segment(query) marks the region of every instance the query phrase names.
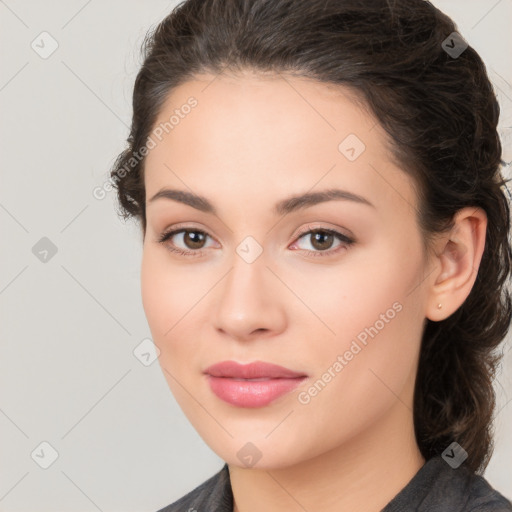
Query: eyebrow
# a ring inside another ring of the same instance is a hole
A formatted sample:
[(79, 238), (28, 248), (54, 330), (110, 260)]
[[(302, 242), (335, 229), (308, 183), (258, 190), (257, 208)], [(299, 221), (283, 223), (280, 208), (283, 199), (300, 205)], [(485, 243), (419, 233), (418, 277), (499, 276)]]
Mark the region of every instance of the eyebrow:
[[(276, 203), (273, 210), (275, 215), (284, 215), (299, 210), (304, 209), (325, 202), (333, 200), (344, 200), (375, 207), (369, 200), (361, 196), (345, 190), (337, 189), (328, 189), (321, 191), (301, 194), (292, 196)], [(148, 202), (149, 203), (161, 198), (171, 200), (185, 204), (203, 212), (217, 215), (217, 210), (209, 200), (202, 196), (190, 192), (173, 189), (162, 189), (155, 194)]]

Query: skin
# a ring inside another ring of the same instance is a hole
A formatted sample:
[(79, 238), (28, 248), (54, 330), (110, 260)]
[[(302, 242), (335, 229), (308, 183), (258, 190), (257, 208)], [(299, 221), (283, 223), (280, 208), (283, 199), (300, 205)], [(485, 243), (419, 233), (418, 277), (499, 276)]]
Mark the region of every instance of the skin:
[[(299, 77), (258, 75), (248, 72), (235, 76), (202, 75), (172, 90), (155, 123), (164, 122), (193, 95), (199, 103), (147, 154), (145, 172), (147, 226), (144, 237), (141, 280), (143, 305), (155, 344), (160, 350), (159, 361), (171, 391), (190, 422), (215, 453), (228, 463), (237, 512), (323, 510), (380, 511), (411, 479), (425, 462), (415, 440), (413, 424), (413, 392), (422, 333), (426, 317), (437, 322), (450, 315), (463, 303), (474, 283), (485, 241), (486, 213), (476, 208), (459, 210), (453, 230), (436, 238), (432, 253), (426, 254), (417, 220), (417, 196), (412, 179), (393, 161), (383, 129), (371, 115), (355, 103), (349, 91)], [(210, 389), (202, 370), (223, 360), (272, 362), (309, 375), (306, 383), (263, 408), (239, 408), (221, 401)], [(365, 329), (373, 325), (397, 302), (402, 308), (306, 405), (298, 400), (299, 393), (309, 389)], [(331, 188), (343, 189), (366, 198), (373, 206), (347, 200), (331, 200), (283, 215), (274, 215), (273, 205), (284, 198)], [(163, 188), (185, 190), (207, 198), (217, 209), (216, 216), (168, 198), (149, 200)], [(312, 234), (297, 236), (301, 228), (332, 228), (355, 239), (349, 247), (335, 237), (315, 246)], [(167, 228), (181, 226), (209, 234), (200, 246), (178, 234), (162, 245), (157, 239)], [(350, 134), (355, 134), (367, 148), (352, 162), (337, 147)], [(254, 237), (264, 252), (250, 264), (235, 251), (247, 236)], [(250, 467), (236, 455), (250, 441), (262, 456)], [(185, 256), (169, 251), (171, 246), (201, 253), (197, 256)], [(327, 254), (321, 258), (306, 251)]]

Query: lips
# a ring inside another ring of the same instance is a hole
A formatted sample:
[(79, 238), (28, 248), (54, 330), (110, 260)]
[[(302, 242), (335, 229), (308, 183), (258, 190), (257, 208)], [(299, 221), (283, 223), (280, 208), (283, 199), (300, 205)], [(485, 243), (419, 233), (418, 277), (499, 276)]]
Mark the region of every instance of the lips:
[(256, 408), (266, 406), (281, 396), (291, 392), (307, 378), (306, 374), (293, 371), (287, 368), (277, 365), (258, 361), (245, 365), (241, 365), (233, 361), (225, 361), (209, 367), (204, 372), (211, 390), (217, 397), (233, 406), (247, 408)]
[(234, 361), (223, 361), (207, 368), (204, 372), (213, 377), (223, 377), (242, 380), (253, 379), (266, 380), (270, 379), (291, 378), (297, 378), (306, 377), (306, 374), (293, 371), (287, 368), (273, 364), (259, 361), (244, 365), (242, 365)]

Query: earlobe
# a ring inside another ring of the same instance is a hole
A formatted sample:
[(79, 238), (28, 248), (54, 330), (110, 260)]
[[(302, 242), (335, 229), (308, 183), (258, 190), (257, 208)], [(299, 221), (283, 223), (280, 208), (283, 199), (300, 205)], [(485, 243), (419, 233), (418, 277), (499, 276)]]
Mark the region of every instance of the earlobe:
[(441, 321), (453, 314), (464, 302), (470, 293), (475, 282), (485, 245), (485, 238), (487, 223), (487, 216), (481, 208), (467, 207), (458, 211), (454, 218), (454, 225), (448, 236), (444, 235), (438, 240), (436, 255), (434, 259), (435, 270), (432, 274), (425, 316), (432, 321)]

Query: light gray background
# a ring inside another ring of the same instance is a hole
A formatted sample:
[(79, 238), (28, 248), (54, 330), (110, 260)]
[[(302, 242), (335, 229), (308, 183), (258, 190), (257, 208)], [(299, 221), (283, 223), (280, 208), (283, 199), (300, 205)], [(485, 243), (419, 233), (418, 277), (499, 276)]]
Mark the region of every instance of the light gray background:
[[(1, 347), (0, 362), (0, 510), (40, 512), (71, 511), (155, 511), (183, 495), (219, 470), (223, 463), (204, 443), (186, 419), (170, 393), (157, 361), (146, 367), (132, 353), (142, 340), (151, 336), (142, 308), (139, 279), (141, 248), (138, 227), (133, 223), (123, 224), (116, 216), (113, 191), (102, 200), (94, 199), (92, 190), (104, 183), (116, 155), (123, 149), (131, 117), (131, 95), (134, 78), (140, 65), (139, 49), (146, 31), (165, 16), (177, 2), (130, 0), (82, 0), (45, 2), (13, 0), (0, 1), (0, 52), (1, 163), (0, 218), (2, 233), (2, 264), (0, 268)], [(433, 3), (455, 19), (463, 36), (483, 56), (505, 112), (502, 122), (507, 161), (511, 161), (510, 136), (512, 91), (511, 38), (512, 0), (437, 0)], [(496, 420), (496, 450), (485, 476), (499, 491), (512, 499), (512, 354), (510, 339), (505, 347), (506, 357), (496, 386), (501, 410)], [(44, 264), (31, 250), (43, 236), (57, 246), (57, 253)], [(60, 45), (46, 60), (31, 48), (32, 42), (48, 52), (51, 40), (40, 41), (44, 30)], [(39, 445), (46, 440), (59, 454), (55, 462), (45, 470), (37, 464), (49, 460), (50, 450)]]

